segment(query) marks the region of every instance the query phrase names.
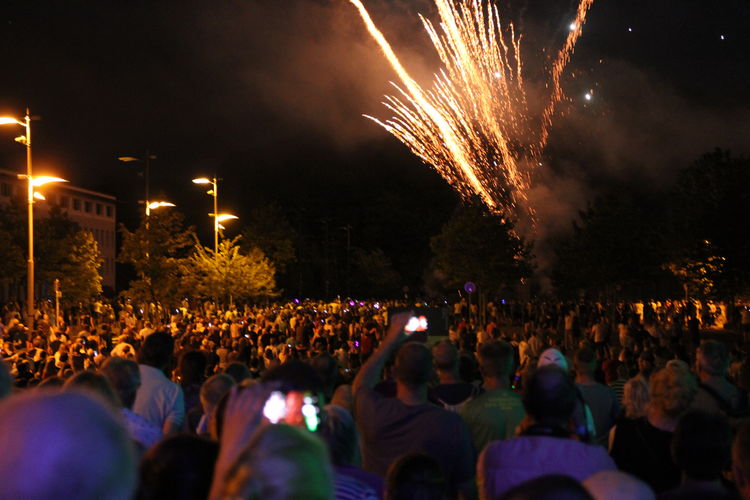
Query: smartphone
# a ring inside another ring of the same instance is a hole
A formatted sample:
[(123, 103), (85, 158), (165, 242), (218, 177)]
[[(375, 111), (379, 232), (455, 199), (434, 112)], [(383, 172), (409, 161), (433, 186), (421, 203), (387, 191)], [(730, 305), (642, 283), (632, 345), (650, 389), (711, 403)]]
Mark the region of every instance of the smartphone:
[(315, 432), (320, 424), (320, 408), (316, 397), (308, 393), (304, 393), (297, 391), (292, 391), (286, 394), (280, 391), (275, 391), (271, 393), (264, 406), (263, 414), (271, 423), (276, 424), (282, 422), (291, 425), (300, 427), (304, 425), (310, 432)]
[(427, 331), (428, 327), (428, 322), (427, 317), (423, 315), (418, 317), (416, 316), (412, 316), (403, 330), (409, 335), (415, 332), (423, 332)]

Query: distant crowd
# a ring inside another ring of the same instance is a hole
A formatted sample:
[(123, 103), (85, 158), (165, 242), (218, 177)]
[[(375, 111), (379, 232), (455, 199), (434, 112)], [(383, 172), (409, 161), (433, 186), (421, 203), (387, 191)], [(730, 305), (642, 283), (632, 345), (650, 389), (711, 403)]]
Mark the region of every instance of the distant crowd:
[[(490, 301), (481, 307), (466, 298), (451, 303), (429, 304), (404, 301), (303, 301), (221, 308), (209, 301), (166, 310), (154, 305), (98, 303), (67, 323), (40, 306), (32, 325), (25, 325), (17, 306), (5, 304), (0, 322), (0, 498), (362, 499), (537, 498), (750, 498), (750, 361), (750, 312), (746, 306), (686, 301), (605, 304), (599, 303)], [(423, 311), (438, 311), (427, 326)]]

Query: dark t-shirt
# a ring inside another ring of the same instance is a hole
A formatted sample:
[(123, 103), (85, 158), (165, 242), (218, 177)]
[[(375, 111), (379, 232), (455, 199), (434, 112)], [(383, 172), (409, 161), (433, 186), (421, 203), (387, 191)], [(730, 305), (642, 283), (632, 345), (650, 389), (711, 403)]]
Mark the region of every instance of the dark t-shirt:
[(400, 456), (408, 453), (421, 452), (431, 455), (440, 463), (448, 483), (450, 493), (455, 493), (457, 486), (469, 480), (474, 476), (475, 466), (475, 459), (467, 426), (459, 415), (431, 404), (407, 405), (395, 398), (386, 398), (369, 388), (362, 386), (355, 395), (355, 416), (361, 437), (363, 464), (363, 468), (370, 472), (384, 476), (392, 462)]
[(476, 387), (471, 384), (464, 382), (457, 383), (441, 384), (436, 386), (430, 390), (429, 399), (439, 404), (444, 407), (458, 405), (479, 394)]
[(673, 433), (661, 430), (651, 425), (645, 418), (633, 419), (622, 418), (617, 424), (612, 449), (610, 453), (615, 462), (620, 470), (630, 473), (648, 483), (657, 494), (675, 488), (680, 484), (681, 474), (679, 469), (672, 460), (670, 448)]

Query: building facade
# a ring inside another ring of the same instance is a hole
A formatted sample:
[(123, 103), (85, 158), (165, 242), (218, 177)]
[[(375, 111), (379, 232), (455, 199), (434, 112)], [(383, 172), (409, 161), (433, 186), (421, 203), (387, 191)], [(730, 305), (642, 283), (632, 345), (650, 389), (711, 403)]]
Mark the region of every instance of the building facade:
[[(116, 198), (106, 194), (77, 187), (68, 183), (49, 183), (37, 189), (43, 193), (45, 200), (35, 200), (34, 213), (35, 219), (46, 218), (55, 205), (72, 220), (79, 224), (82, 229), (91, 233), (98, 244), (102, 260), (101, 273), (103, 280), (102, 285), (111, 291), (115, 290), (116, 226)], [(27, 183), (25, 179), (19, 179), (16, 172), (0, 169), (0, 204), (9, 204), (13, 199), (27, 201)], [(1, 295), (7, 296), (7, 291)]]

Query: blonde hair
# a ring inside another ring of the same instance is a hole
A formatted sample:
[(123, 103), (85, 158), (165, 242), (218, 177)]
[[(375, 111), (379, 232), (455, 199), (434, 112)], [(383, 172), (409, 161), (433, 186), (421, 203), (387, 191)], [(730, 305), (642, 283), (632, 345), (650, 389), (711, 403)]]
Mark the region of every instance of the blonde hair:
[(268, 426), (257, 431), (251, 442), (232, 467), (225, 480), (222, 499), (281, 500), (292, 500), (302, 498), (313, 500), (327, 500), (333, 497), (332, 473), (326, 448), (319, 438), (306, 430), (282, 424)]
[(625, 383), (623, 391), (622, 405), (624, 409), (625, 417), (633, 419), (644, 417), (650, 400), (649, 387), (641, 378), (632, 378)]
[(650, 390), (651, 400), (648, 408), (658, 411), (668, 417), (677, 418), (690, 407), (697, 391), (697, 384), (692, 374), (677, 364), (671, 364), (653, 374), (650, 379)]

